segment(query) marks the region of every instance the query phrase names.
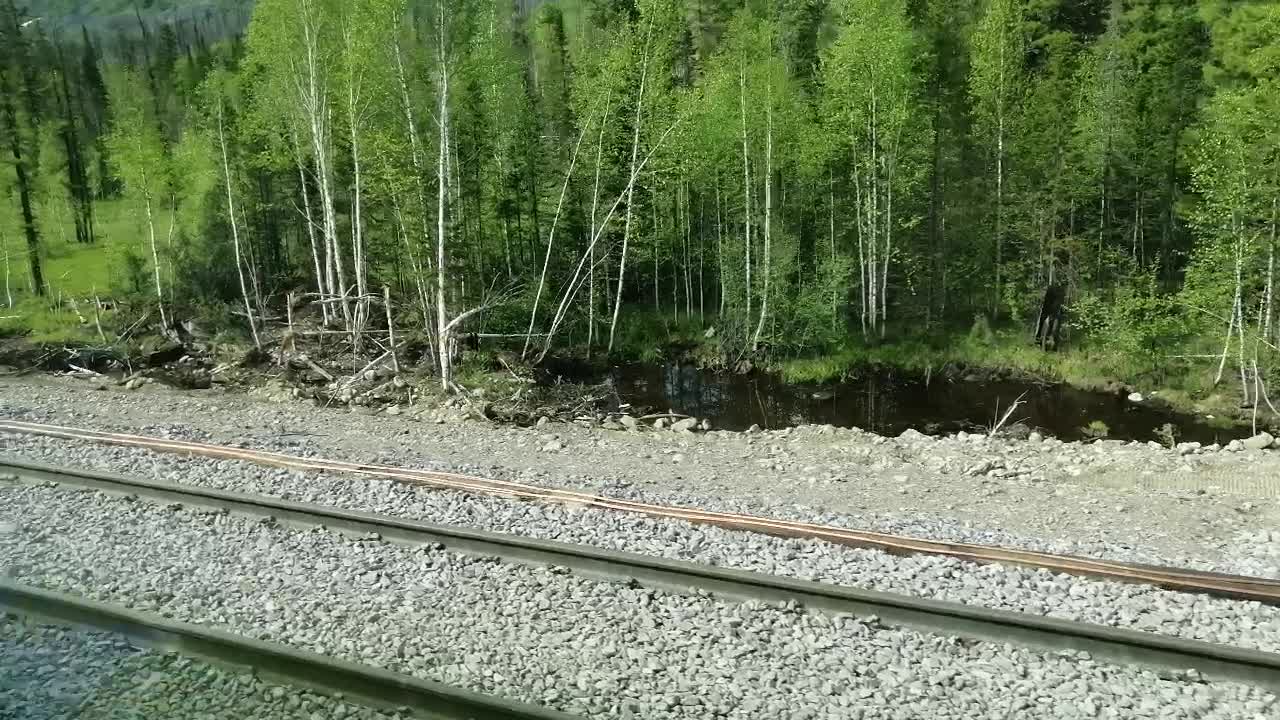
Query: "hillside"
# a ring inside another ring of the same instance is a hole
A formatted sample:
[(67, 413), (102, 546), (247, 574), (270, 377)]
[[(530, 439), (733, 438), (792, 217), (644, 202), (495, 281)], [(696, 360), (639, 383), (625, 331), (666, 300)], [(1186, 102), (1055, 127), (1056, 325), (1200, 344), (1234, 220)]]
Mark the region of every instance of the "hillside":
[(247, 17), (247, 10), (252, 6), (252, 0), (48, 0), (42, 3), (28, 2), (27, 13), (34, 16), (39, 15), (56, 27), (86, 27), (102, 29), (126, 23), (136, 23), (137, 14), (152, 23), (166, 23), (227, 13)]

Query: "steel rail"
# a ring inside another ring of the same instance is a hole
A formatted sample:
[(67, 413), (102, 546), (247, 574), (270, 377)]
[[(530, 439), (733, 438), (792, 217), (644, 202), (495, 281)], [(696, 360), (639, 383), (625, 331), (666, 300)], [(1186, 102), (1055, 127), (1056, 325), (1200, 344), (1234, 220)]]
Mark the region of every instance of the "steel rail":
[(624, 552), (399, 518), (262, 496), (139, 479), (9, 460), (0, 462), (0, 472), (13, 474), (19, 483), (54, 483), (116, 494), (225, 511), (256, 518), (271, 518), (286, 525), (324, 528), (358, 535), (376, 534), (389, 542), (442, 545), (456, 552), (499, 558), (508, 562), (565, 567), (589, 577), (628, 582), (679, 592), (702, 591), (737, 600), (793, 601), (813, 609), (882, 618), (885, 622), (924, 631), (1000, 643), (1013, 643), (1053, 651), (1086, 651), (1107, 661), (1181, 670), (1194, 669), (1209, 678), (1235, 681), (1280, 689), (1280, 655), (1161, 635), (949, 602), (828, 584)]
[(574, 716), (508, 699), (473, 692), (371, 666), (362, 665), (292, 647), (236, 635), (213, 628), (184, 623), (118, 606), (24, 585), (0, 577), (0, 611), (56, 624), (95, 629), (124, 636), (140, 645), (227, 665), (250, 668), (261, 676), (280, 683), (308, 688), (327, 695), (341, 694), (364, 705), (387, 709), (409, 708), (415, 716), (435, 720), (574, 720)]
[(876, 549), (895, 554), (931, 554), (979, 563), (1001, 563), (1122, 582), (1147, 584), (1182, 592), (1196, 593), (1280, 605), (1280, 580), (1071, 556), (1034, 551), (931, 540), (809, 523), (675, 506), (658, 505), (515, 482), (487, 479), (463, 474), (293, 456), (285, 454), (212, 444), (0, 419), (0, 431), (142, 448), (154, 451), (250, 462), (305, 471), (341, 472), (430, 487), (612, 510), (785, 537), (816, 539), (849, 546)]

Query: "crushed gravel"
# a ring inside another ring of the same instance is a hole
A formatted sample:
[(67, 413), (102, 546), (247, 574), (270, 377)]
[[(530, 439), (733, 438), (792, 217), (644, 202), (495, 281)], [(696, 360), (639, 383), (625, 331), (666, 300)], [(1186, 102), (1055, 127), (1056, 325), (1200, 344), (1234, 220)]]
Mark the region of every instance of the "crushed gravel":
[(1072, 554), (1158, 562), (1163, 560), (1251, 573), (1280, 573), (1280, 546), (1257, 549), (1258, 534), (1280, 527), (1280, 450), (1179, 450), (1113, 441), (1088, 444), (970, 437), (931, 438), (912, 432), (891, 439), (853, 429), (807, 426), (756, 434), (717, 432), (694, 434), (648, 430), (624, 431), (555, 423), (528, 429), (459, 419), (457, 409), (405, 405), (395, 417), (313, 406), (267, 386), (244, 393), (218, 390), (183, 392), (152, 385), (129, 391), (79, 380), (35, 375), (0, 379), (0, 416), (92, 428), (162, 433), (258, 448), (352, 460), (472, 472), (491, 477), (610, 493), (634, 493), (712, 507), (746, 507), (758, 513), (810, 518), (841, 516), (866, 529), (911, 530), (945, 539), (952, 536), (1054, 546)]
[(1254, 687), (1100, 663), (1081, 653), (1049, 653), (880, 626), (874, 619), (826, 615), (779, 604), (733, 603), (586, 579), (551, 568), (512, 565), (429, 547), (409, 547), (315, 530), (301, 531), (229, 515), (51, 487), (0, 486), (0, 504), (17, 528), (0, 539), (0, 561), (21, 581), (278, 642), (595, 718), (978, 718), (1211, 718), (1260, 720), (1277, 717), (1276, 695)]
[(296, 688), (269, 684), (246, 672), (237, 672), (174, 654), (138, 648), (121, 636), (36, 623), (19, 616), (0, 613), (0, 720), (49, 720), (71, 718), (85, 720), (163, 719), (168, 720), (241, 720), (245, 718), (278, 718), (292, 720), (399, 720), (399, 714), (381, 712)]
[[(1127, 628), (1275, 652), (1280, 651), (1280, 608), (1263, 604), (1168, 591), (1144, 585), (1092, 580), (1015, 566), (982, 565), (936, 556), (900, 556), (813, 540), (788, 539), (589, 508), (575, 508), (448, 491), (423, 489), (389, 481), (331, 473), (297, 472), (247, 463), (156, 453), (145, 450), (21, 436), (0, 437), (5, 455), (54, 464), (87, 468), (359, 510), (660, 556), (761, 572)], [(827, 518), (837, 524), (851, 524), (849, 518)]]

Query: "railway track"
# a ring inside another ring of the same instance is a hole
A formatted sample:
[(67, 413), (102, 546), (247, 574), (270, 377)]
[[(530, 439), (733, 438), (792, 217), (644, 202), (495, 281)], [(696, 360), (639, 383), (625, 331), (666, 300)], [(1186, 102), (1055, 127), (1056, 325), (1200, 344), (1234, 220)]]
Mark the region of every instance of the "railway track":
[(123, 636), (137, 645), (209, 661), (219, 664), (247, 668), (266, 679), (314, 690), (321, 694), (356, 699), (371, 707), (408, 710), (416, 717), (438, 720), (572, 720), (574, 716), (498, 697), (483, 695), (365, 665), (353, 663), (275, 643), (268, 643), (201, 626), (183, 623), (117, 606), (44, 590), (0, 579), (0, 612), (23, 616), (36, 621), (100, 630)]
[(1207, 678), (1233, 681), (1280, 690), (1280, 655), (1155, 634), (821, 583), (466, 528), (440, 525), (278, 499), (6, 460), (0, 462), (0, 471), (28, 484), (50, 483), (137, 497), (161, 503), (215, 509), (255, 518), (270, 518), (287, 525), (324, 528), (361, 535), (376, 534), (385, 540), (409, 544), (440, 544), (453, 551), (500, 558), (504, 561), (565, 567), (585, 576), (635, 583), (677, 592), (703, 591), (738, 600), (793, 601), (814, 609), (880, 617), (887, 623), (967, 638), (1060, 651), (1085, 651), (1110, 662), (1180, 670), (1194, 669)]
[(578, 492), (460, 474), (298, 456), (211, 444), (3, 419), (0, 431), (147, 449), (153, 451), (250, 462), (303, 471), (340, 472), (422, 486), (619, 511), (785, 537), (817, 539), (841, 545), (876, 549), (891, 553), (943, 556), (974, 563), (996, 563), (1043, 569), (1057, 573), (1158, 586), (1170, 590), (1265, 603), (1280, 607), (1280, 580), (1120, 562), (990, 546), (944, 542), (772, 518), (645, 503)]

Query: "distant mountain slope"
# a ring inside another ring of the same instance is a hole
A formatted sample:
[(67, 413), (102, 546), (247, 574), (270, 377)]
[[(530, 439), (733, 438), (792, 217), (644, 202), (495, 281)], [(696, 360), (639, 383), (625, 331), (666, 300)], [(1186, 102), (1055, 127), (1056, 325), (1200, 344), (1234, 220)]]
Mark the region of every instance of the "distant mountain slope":
[[(88, 27), (92, 29), (106, 29), (136, 23), (138, 14), (150, 24), (161, 24), (216, 15), (247, 18), (253, 0), (28, 0), (26, 14), (41, 18), (52, 26), (66, 28)], [(18, 4), (20, 8), (24, 3), (20, 0)]]

